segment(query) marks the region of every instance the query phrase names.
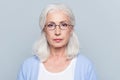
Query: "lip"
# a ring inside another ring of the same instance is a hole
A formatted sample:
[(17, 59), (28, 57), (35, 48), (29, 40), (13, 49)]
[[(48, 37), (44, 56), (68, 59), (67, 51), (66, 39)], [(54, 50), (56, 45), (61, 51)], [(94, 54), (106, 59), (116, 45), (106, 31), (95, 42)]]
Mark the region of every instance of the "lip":
[(60, 38), (59, 38), (52, 39), (56, 42), (61, 42), (63, 40)]

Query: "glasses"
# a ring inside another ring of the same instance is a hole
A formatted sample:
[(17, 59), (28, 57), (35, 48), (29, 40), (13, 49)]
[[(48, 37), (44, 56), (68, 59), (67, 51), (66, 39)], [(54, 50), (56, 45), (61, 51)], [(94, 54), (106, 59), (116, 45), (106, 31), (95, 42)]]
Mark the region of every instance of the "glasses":
[(55, 30), (57, 25), (58, 26), (59, 26), (59, 29), (64, 30), (69, 29), (67, 28), (74, 25), (69, 24), (65, 22), (62, 22), (58, 25), (54, 24), (56, 23), (52, 22), (45, 25), (45, 27), (49, 30)]

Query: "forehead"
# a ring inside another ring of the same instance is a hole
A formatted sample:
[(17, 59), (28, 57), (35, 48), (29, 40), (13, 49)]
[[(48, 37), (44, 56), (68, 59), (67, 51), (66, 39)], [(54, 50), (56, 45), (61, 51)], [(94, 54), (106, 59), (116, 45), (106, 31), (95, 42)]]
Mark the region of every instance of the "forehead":
[(46, 17), (46, 21), (56, 21), (54, 22), (61, 21), (69, 21), (70, 19), (67, 12), (63, 10), (52, 10), (50, 11), (49, 11)]

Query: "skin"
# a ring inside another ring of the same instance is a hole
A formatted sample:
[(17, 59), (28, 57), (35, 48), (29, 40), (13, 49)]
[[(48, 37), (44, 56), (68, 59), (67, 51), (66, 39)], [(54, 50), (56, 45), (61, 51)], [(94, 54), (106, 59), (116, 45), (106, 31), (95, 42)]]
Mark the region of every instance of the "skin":
[[(57, 73), (55, 72), (60, 72), (66, 69), (68, 65), (69, 65), (71, 60), (67, 60), (66, 53), (65, 48), (66, 50), (66, 46), (72, 33), (73, 29), (73, 28), (69, 26), (66, 30), (62, 30), (58, 27), (60, 26), (56, 26), (56, 29), (51, 31), (47, 29), (47, 27), (44, 28), (44, 31), (50, 48), (50, 55), (47, 61), (45, 62), (44, 63), (45, 68), (49, 71), (52, 72)], [(58, 24), (62, 21), (69, 23), (70, 21), (69, 17), (66, 15), (64, 11), (60, 10), (54, 10), (50, 12), (49, 12), (46, 18), (46, 23), (53, 22), (58, 25), (60, 25)]]

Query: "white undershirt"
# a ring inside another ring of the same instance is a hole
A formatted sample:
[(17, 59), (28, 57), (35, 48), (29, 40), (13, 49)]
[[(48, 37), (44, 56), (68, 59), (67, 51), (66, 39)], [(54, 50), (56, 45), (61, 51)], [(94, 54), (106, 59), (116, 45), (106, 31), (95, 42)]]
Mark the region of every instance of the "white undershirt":
[(77, 58), (73, 59), (72, 60), (68, 66), (65, 70), (57, 73), (54, 73), (47, 71), (43, 63), (40, 62), (39, 67), (39, 71), (38, 80), (74, 80), (74, 73), (75, 67), (76, 59)]

